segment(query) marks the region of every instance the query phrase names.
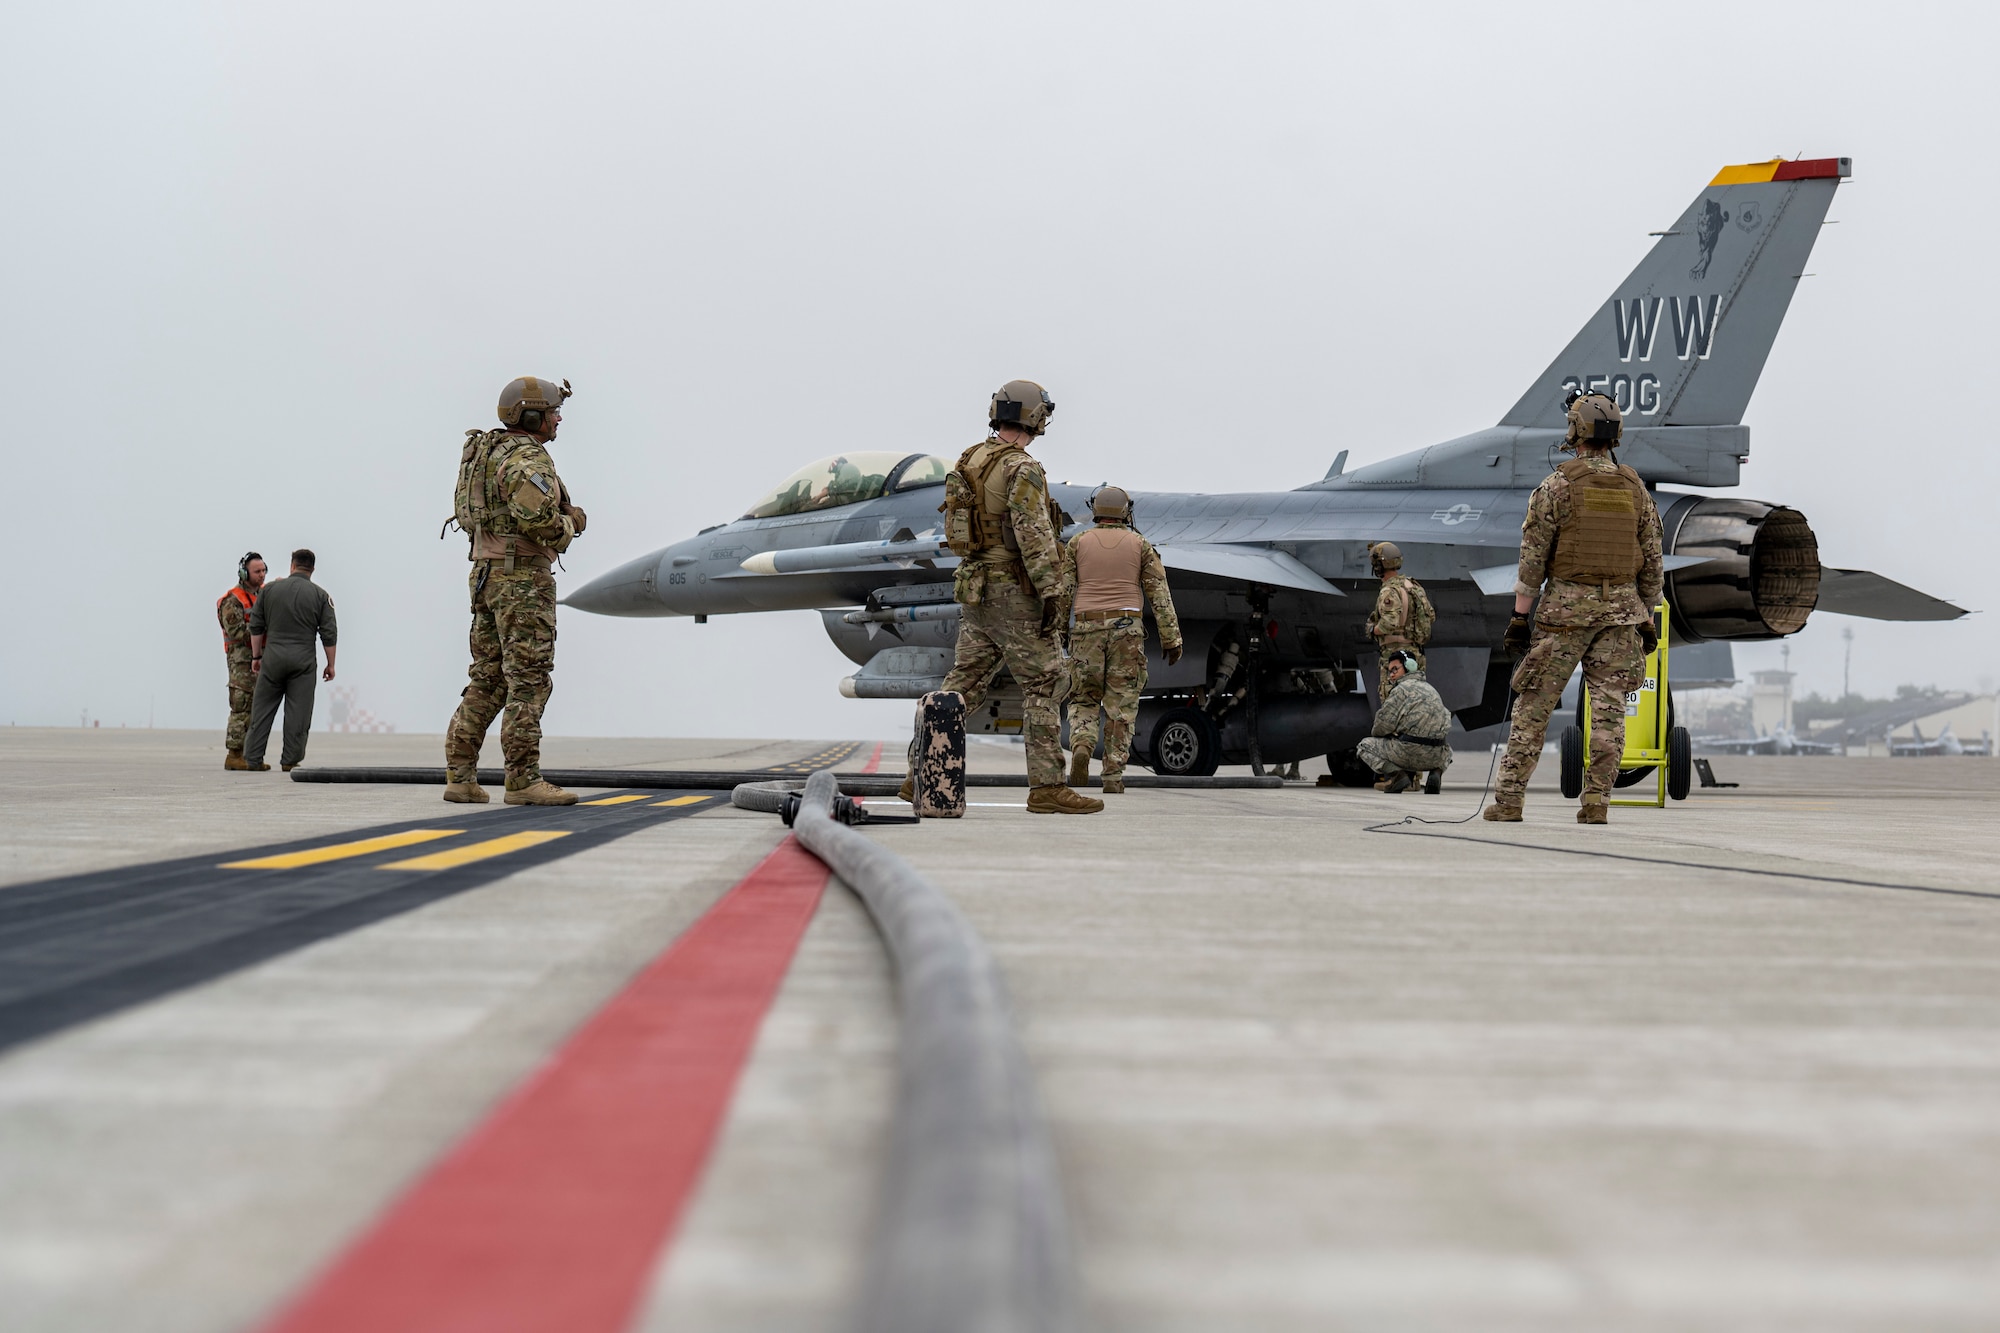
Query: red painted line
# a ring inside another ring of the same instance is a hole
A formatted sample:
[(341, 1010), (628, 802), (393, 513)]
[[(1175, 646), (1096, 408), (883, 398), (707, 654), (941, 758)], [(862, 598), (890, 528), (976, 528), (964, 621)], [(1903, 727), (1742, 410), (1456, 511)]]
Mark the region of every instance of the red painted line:
[(884, 747), (883, 742), (878, 742), (875, 747), (871, 756), (862, 769), (862, 773), (873, 773), (878, 771)]
[(614, 1333), (625, 1328), (696, 1185), (758, 1031), (828, 881), (828, 869), (788, 837), (423, 1177), (262, 1331), (276, 1333)]

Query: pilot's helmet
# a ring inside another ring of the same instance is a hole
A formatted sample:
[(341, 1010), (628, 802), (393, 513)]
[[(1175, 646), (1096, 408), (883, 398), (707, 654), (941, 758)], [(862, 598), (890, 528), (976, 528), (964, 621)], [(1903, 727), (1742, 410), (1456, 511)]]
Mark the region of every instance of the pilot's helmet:
[(544, 425), (546, 413), (557, 409), (573, 392), (567, 380), (558, 381), (535, 377), (521, 377), (513, 380), (501, 391), (497, 409), (499, 420), (508, 427), (518, 426), (530, 431), (540, 431)]
[(1045, 432), (1055, 406), (1048, 392), (1035, 382), (1024, 380), (1013, 380), (1002, 386), (992, 397), (989, 412), (989, 426), (1018, 426), (1038, 437)]
[(1567, 426), (1564, 449), (1574, 449), (1584, 444), (1616, 447), (1622, 439), (1622, 412), (1612, 398), (1602, 393), (1583, 393), (1572, 391), (1567, 403)]
[(1095, 491), (1089, 500), (1094, 518), (1125, 522), (1130, 522), (1133, 510), (1133, 503), (1128, 493), (1121, 488), (1107, 484)]
[(1370, 545), (1371, 568), (1376, 577), (1381, 577), (1389, 571), (1399, 569), (1402, 563), (1402, 556), (1400, 550), (1393, 542), (1383, 541)]

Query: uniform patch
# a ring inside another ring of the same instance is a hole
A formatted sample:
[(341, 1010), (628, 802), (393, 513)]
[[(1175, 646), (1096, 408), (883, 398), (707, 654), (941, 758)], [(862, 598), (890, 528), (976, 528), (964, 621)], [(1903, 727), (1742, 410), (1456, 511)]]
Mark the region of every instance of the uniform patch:
[(551, 497), (554, 493), (549, 484), (539, 474), (529, 473), (525, 479), (542, 493), (545, 498)]

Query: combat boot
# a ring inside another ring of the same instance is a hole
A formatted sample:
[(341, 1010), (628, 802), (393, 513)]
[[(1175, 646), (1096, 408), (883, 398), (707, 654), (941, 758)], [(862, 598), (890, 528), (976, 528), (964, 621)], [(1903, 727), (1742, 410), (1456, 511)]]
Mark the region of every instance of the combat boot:
[(1398, 772), (1375, 783), (1376, 789), (1389, 794), (1398, 794), (1408, 791), (1412, 785), (1410, 775), (1405, 772)]
[(1522, 806), (1518, 804), (1508, 804), (1496, 798), (1492, 804), (1488, 805), (1482, 813), (1482, 819), (1492, 822), (1522, 822)]
[(907, 803), (914, 803), (914, 782), (913, 775), (906, 775), (899, 786), (897, 793), (897, 799)]
[(1608, 824), (1608, 806), (1605, 799), (1601, 797), (1594, 801), (1586, 797), (1577, 812), (1576, 819), (1579, 824), (1604, 825)]
[(256, 764), (248, 764), (247, 761), (245, 766), (248, 771), (259, 772), (269, 772), (271, 767), (268, 763), (260, 762)]
[(1059, 783), (1031, 788), (1026, 809), (1031, 813), (1086, 814), (1101, 812), (1105, 806), (1102, 800), (1082, 796), (1065, 785)]
[(1102, 790), (1104, 794), (1122, 794), (1126, 791), (1122, 775), (1112, 775), (1102, 778)]
[(226, 751), (224, 768), (228, 771), (250, 771), (250, 766), (245, 759), (241, 749)]
[(287, 764), (281, 764), (281, 771), (286, 772), (290, 772), (299, 765), (286, 763)]
[(473, 803), (482, 804), (490, 802), (490, 794), (475, 780), (463, 782), (448, 782), (444, 790), (443, 799), (450, 803)]
[(517, 790), (510, 787), (505, 793), (503, 800), (508, 805), (564, 806), (576, 804), (578, 798), (575, 794), (539, 778), (533, 784)]
[(1073, 788), (1084, 786), (1088, 784), (1091, 750), (1079, 749), (1072, 753), (1067, 783)]

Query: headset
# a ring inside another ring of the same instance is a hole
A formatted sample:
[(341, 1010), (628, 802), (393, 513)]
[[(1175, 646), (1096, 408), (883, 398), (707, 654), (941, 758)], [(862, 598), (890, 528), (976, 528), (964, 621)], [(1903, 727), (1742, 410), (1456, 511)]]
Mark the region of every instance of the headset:
[(239, 562), (237, 569), (239, 583), (247, 581), (249, 563), (254, 560), (259, 560), (263, 559), (260, 553), (253, 550), (245, 553)]

